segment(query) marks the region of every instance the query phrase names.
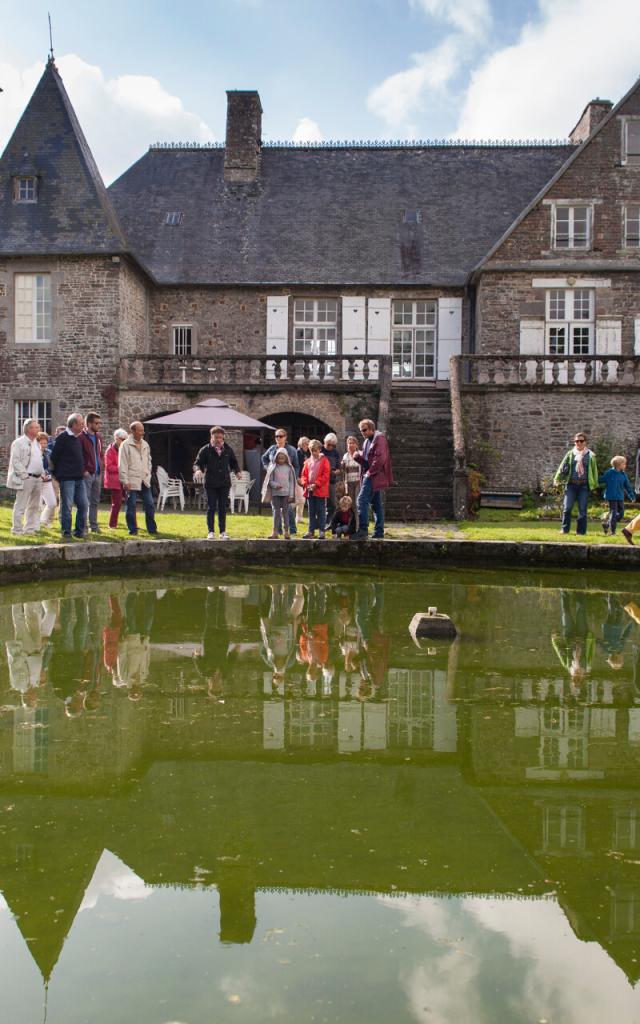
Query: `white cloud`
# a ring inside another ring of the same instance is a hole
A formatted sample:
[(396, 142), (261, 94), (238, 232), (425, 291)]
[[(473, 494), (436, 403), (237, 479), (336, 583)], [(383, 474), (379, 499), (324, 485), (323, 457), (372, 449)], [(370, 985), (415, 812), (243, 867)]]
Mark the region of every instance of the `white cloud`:
[(105, 896), (121, 901), (132, 901), (136, 902), (147, 899), (153, 892), (152, 887), (146, 885), (142, 879), (138, 876), (123, 862), (109, 851), (105, 849), (96, 867), (94, 874), (86, 890), (80, 907), (80, 911), (93, 909), (101, 898)]
[(298, 143), (305, 142), (319, 142), (323, 141), (323, 136), (317, 123), (308, 117), (304, 117), (299, 120), (293, 135), (293, 141)]
[(435, 93), (443, 94), (448, 84), (457, 72), (464, 47), (463, 37), (452, 34), (447, 36), (431, 51), (412, 55), (413, 67), (396, 73), (386, 78), (382, 83), (371, 90), (367, 99), (367, 105), (370, 111), (384, 120), (394, 136), (412, 137), (419, 133), (414, 120), (425, 110), (428, 100)]
[(507, 900), (480, 898), (440, 899), (432, 897), (379, 898), (382, 903), (402, 917), (404, 926), (420, 930), (432, 942), (422, 963), (407, 962), (402, 982), (413, 1019), (424, 1024), (457, 1020), (488, 1024), (496, 1019), (496, 1006), (489, 1003), (487, 993), (504, 987), (511, 1019), (551, 1020), (572, 1024), (598, 1024), (603, 1020), (636, 1020), (639, 998), (623, 973), (597, 942), (583, 942), (576, 937), (558, 903), (553, 899)]
[[(57, 64), (65, 86), (103, 177), (107, 183), (142, 155), (149, 144), (158, 141), (187, 141), (206, 142), (214, 140), (210, 128), (198, 115), (187, 110), (179, 98), (170, 94), (155, 77), (139, 75), (123, 75), (109, 80), (99, 67), (89, 64), (74, 53), (58, 58)], [(43, 71), (43, 64), (37, 64), (25, 69), (19, 69), (8, 64), (0, 64), (0, 77), (4, 90), (0, 107), (0, 151), (8, 140)]]
[(617, 101), (639, 75), (638, 36), (640, 29), (640, 5), (637, 0), (609, 0), (603, 9), (602, 0), (539, 0), (539, 19), (525, 24), (516, 43), (492, 54), (473, 72), (455, 134), (459, 138), (482, 138), (565, 137), (576, 122), (585, 104), (596, 95)]
[(491, 26), (492, 16), (488, 0), (409, 0), (411, 6), (416, 9), (420, 9), (434, 19), (446, 22), (464, 34), (475, 37), (483, 37)]

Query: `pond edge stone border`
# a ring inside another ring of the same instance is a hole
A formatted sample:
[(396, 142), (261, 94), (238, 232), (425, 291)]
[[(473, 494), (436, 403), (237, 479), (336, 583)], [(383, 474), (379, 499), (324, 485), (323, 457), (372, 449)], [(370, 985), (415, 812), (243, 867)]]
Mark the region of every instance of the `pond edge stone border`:
[(0, 584), (49, 578), (107, 574), (137, 575), (148, 572), (159, 575), (169, 571), (205, 571), (209, 568), (222, 572), (263, 567), (287, 569), (291, 567), (363, 568), (401, 570), (417, 570), (436, 567), (477, 568), (546, 568), (640, 570), (640, 551), (627, 546), (529, 542), (451, 540), (387, 540), (380, 542), (238, 540), (210, 542), (204, 539), (180, 540), (138, 540), (121, 543), (96, 541), (40, 546), (22, 546), (0, 548)]

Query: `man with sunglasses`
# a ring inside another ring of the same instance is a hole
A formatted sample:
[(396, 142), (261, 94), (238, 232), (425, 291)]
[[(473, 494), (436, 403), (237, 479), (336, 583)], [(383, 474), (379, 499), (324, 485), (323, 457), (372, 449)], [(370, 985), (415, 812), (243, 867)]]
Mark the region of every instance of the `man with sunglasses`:
[(369, 510), (373, 508), (374, 522), (373, 540), (381, 540), (384, 536), (384, 515), (382, 492), (393, 484), (393, 476), (388, 443), (383, 434), (377, 430), (373, 421), (368, 418), (359, 422), (359, 428), (364, 440), (363, 451), (354, 453), (353, 458), (361, 465), (361, 485), (357, 501), (359, 527), (352, 540), (366, 540), (368, 536)]
[(587, 446), (587, 436), (582, 432), (578, 432), (574, 439), (574, 448), (566, 453), (554, 477), (554, 484), (564, 484), (565, 488), (561, 532), (566, 535), (570, 532), (571, 514), (574, 504), (578, 503), (577, 535), (587, 535), (587, 510), (589, 493), (598, 487), (598, 472), (595, 455)]

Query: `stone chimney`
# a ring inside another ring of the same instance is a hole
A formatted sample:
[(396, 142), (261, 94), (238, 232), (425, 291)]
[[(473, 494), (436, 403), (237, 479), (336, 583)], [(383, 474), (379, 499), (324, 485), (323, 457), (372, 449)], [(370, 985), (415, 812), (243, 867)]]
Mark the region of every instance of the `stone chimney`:
[(579, 145), (590, 136), (597, 126), (609, 112), (613, 105), (611, 101), (597, 98), (588, 103), (583, 112), (578, 122), (569, 135), (570, 141), (575, 145)]
[(224, 177), (226, 181), (248, 183), (255, 181), (259, 173), (261, 152), (261, 123), (262, 109), (258, 91), (227, 91), (227, 117), (224, 168)]

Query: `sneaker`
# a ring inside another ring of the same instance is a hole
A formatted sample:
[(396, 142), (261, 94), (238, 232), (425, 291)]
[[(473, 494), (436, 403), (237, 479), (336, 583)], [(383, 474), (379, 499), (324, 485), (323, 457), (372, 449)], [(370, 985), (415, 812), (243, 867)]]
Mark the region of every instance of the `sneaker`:
[(267, 539), (279, 539), (280, 537), (280, 535), (274, 532), (270, 535), (269, 536)]
[(284, 539), (286, 540), (290, 540), (290, 534), (289, 532), (285, 532), (284, 535)]
[(315, 539), (315, 533), (309, 532), (308, 532), (303, 535), (303, 539)]
[(60, 539), (61, 543), (67, 543), (72, 542), (72, 538), (71, 534), (62, 534)]
[(220, 539), (223, 540), (228, 540), (230, 539), (229, 535), (225, 532), (222, 532), (220, 535)]
[(319, 534), (319, 538), (320, 540), (324, 540), (325, 538), (325, 533), (324, 531), (320, 531)]
[(634, 546), (633, 536), (627, 528), (623, 528), (621, 532), (625, 539), (630, 545)]
[(368, 540), (368, 532), (358, 530), (355, 534), (352, 535), (351, 540), (356, 541), (364, 541)]
[(206, 539), (211, 541), (215, 539), (215, 535), (214, 532), (209, 532)]
[(91, 527), (91, 532), (94, 533), (98, 533), (98, 534), (102, 532), (100, 527), (98, 526), (94, 527)]

